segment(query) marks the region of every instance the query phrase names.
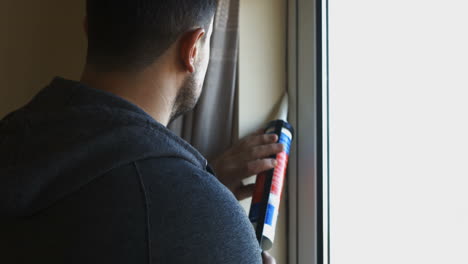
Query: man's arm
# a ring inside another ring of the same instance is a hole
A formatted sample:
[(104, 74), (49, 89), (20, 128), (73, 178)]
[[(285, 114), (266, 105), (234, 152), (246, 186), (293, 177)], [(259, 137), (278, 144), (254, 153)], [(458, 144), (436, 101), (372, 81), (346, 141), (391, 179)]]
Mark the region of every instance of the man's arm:
[(245, 213), (238, 203), (233, 194), (212, 175), (181, 159), (169, 158), (162, 159), (149, 159), (135, 163), (135, 168), (141, 177), (147, 202), (151, 252), (151, 257), (154, 263), (247, 263), (251, 264), (262, 263), (261, 251), (255, 237), (254, 230)]

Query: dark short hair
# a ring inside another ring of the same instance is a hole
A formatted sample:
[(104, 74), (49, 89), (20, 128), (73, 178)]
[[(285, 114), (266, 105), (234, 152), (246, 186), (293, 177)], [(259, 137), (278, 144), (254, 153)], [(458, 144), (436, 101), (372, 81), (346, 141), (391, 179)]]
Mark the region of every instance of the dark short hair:
[(88, 48), (87, 63), (102, 71), (117, 70), (136, 70), (144, 68), (152, 63), (178, 39), (182, 34), (195, 27), (202, 27), (207, 30), (216, 11), (217, 5), (217, 0), (87, 0), (88, 40)]

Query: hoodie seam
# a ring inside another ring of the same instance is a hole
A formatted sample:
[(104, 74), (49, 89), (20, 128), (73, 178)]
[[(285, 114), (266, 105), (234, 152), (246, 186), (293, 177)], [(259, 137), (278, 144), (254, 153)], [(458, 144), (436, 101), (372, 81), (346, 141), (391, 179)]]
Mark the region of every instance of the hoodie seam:
[[(33, 207), (32, 213), (28, 214), (23, 214), (19, 216), (26, 217), (30, 218), (40, 214), (46, 210), (54, 206), (54, 205), (70, 196), (75, 194), (81, 191), (89, 185), (116, 169), (125, 166), (132, 166), (132, 165), (136, 168), (135, 164), (143, 160), (152, 159), (159, 159), (172, 158), (184, 160), (189, 163), (194, 164), (189, 160), (179, 156), (174, 156), (170, 155), (166, 156), (150, 155), (145, 155), (129, 161), (123, 162), (101, 172), (91, 179), (85, 183), (70, 191), (54, 200), (46, 206), (37, 207)], [(145, 198), (147, 199), (148, 195), (145, 187), (142, 180), (142, 175), (137, 171), (138, 178), (139, 184), (140, 182), (140, 188), (146, 197)], [(145, 200), (145, 201), (148, 206), (148, 213), (149, 211), (149, 200)], [(0, 216), (2, 216), (1, 212)], [(141, 186), (142, 184), (143, 188)]]
[(144, 204), (146, 219), (145, 218), (146, 224), (146, 233), (147, 249), (148, 253), (147, 256), (148, 264), (151, 264), (152, 260), (151, 248), (150, 223), (149, 204), (148, 195), (146, 191), (146, 188), (144, 184), (142, 174), (141, 176), (140, 170), (136, 161), (134, 161), (133, 164), (134, 167), (137, 175), (138, 176), (138, 180), (140, 184), (140, 188), (143, 196), (143, 200)]

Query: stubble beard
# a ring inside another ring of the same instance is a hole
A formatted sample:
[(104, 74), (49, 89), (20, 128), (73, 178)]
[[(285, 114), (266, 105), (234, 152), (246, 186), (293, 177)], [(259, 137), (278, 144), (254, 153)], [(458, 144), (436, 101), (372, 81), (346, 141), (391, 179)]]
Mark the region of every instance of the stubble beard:
[(174, 101), (173, 107), (170, 118), (170, 123), (176, 119), (184, 114), (193, 110), (196, 105), (199, 98), (196, 93), (197, 88), (197, 84), (193, 75), (187, 77), (183, 85), (179, 90), (177, 95)]

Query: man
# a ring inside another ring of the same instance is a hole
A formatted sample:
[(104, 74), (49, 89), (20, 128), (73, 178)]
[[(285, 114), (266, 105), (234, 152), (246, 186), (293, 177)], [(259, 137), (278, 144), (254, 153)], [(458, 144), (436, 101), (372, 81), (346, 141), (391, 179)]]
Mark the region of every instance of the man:
[[(0, 124), (0, 206), (1, 226), (0, 263), (262, 263), (262, 255), (249, 221), (235, 198), (242, 199), (251, 195), (252, 186), (243, 186), (241, 180), (247, 176), (272, 168), (275, 162), (267, 157), (281, 151), (281, 144), (274, 144), (277, 138), (258, 133), (248, 137), (219, 157), (214, 164), (214, 170), (219, 172), (216, 178), (204, 158), (191, 146), (165, 128), (171, 120), (193, 108), (199, 98), (209, 59), (210, 41), (216, 4), (216, 0), (88, 0), (86, 27), (88, 38), (87, 63), (80, 82), (57, 78), (24, 107), (7, 116)], [(274, 263), (274, 259), (264, 253), (263, 263)]]

